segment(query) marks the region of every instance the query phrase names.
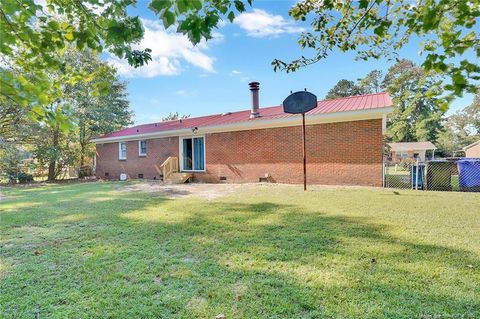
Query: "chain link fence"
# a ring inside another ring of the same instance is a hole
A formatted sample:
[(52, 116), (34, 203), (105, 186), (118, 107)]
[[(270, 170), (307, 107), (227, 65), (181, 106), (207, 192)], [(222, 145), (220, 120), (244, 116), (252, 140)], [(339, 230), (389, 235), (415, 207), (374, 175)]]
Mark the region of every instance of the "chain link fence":
[(451, 191), (480, 192), (480, 158), (458, 158), (438, 159), (421, 162), (417, 159), (411, 158), (405, 158), (405, 159), (393, 161), (388, 159), (384, 163), (384, 187), (389, 188), (408, 189), (434, 191)]

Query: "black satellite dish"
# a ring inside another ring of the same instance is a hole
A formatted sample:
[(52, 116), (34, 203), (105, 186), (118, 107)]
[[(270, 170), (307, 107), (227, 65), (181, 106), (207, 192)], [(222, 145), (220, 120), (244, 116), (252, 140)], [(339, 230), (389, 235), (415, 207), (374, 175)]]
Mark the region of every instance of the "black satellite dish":
[(298, 114), (302, 114), (307, 112), (311, 110), (317, 106), (317, 97), (313, 94), (309, 92), (305, 91), (299, 91), (289, 95), (284, 101), (283, 104), (283, 108), (285, 113)]

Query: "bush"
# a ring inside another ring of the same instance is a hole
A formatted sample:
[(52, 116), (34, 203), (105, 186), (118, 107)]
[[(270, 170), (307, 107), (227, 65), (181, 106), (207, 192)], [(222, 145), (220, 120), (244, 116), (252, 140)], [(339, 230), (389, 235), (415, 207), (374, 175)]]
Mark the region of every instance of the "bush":
[(22, 184), (33, 182), (33, 175), (27, 173), (21, 172), (18, 175), (18, 181), (21, 185)]
[(10, 184), (16, 184), (17, 174), (22, 163), (22, 158), (20, 150), (14, 145), (8, 144), (0, 145), (0, 173), (8, 178)]
[(79, 178), (83, 178), (93, 176), (93, 168), (90, 166), (81, 166), (79, 170)]

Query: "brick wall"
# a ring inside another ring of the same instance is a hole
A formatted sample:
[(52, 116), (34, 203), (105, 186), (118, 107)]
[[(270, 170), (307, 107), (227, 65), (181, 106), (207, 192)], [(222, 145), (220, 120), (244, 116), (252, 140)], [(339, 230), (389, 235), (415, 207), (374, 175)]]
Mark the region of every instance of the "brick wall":
[[(303, 183), (302, 149), (301, 138), (301, 127), (292, 127), (210, 134), (206, 135), (206, 150), (207, 172), (195, 174), (196, 180), (218, 181), (220, 176), (226, 177), (227, 182), (257, 182), (268, 173), (272, 181), (283, 183)], [(363, 185), (382, 186), (382, 120), (360, 121), (334, 123), (306, 126), (307, 160), (307, 182), (314, 184), (353, 185)]]
[(105, 173), (108, 173), (108, 179), (118, 179), (121, 173), (127, 173), (129, 178), (137, 178), (139, 174), (144, 174), (144, 178), (149, 179), (159, 179), (161, 172), (160, 165), (170, 156), (178, 156), (178, 137), (166, 137), (168, 138), (151, 139), (147, 140), (147, 156), (139, 156), (138, 141), (127, 141), (127, 160), (119, 160), (119, 148), (118, 143), (97, 144), (96, 165), (96, 175), (100, 178), (106, 178)]
[[(206, 173), (195, 173), (195, 180), (199, 181), (216, 182), (220, 181), (220, 177), (225, 177), (227, 182), (258, 182), (259, 178), (269, 174), (271, 181), (282, 183), (303, 183), (301, 127), (291, 127), (207, 134), (205, 138), (206, 158)], [(306, 126), (307, 144), (307, 181), (312, 184), (353, 185), (363, 185), (382, 186), (382, 121), (380, 119), (359, 121), (334, 123)], [(118, 143), (106, 144), (97, 148), (97, 176), (102, 177), (105, 171), (110, 171), (110, 177), (117, 178), (121, 171), (125, 170), (131, 177), (136, 177), (141, 170), (146, 178), (151, 178), (151, 174), (158, 174), (158, 167), (166, 157), (178, 154), (178, 138), (148, 140), (148, 158), (138, 158), (138, 141), (128, 142), (127, 151), (127, 161), (118, 161)], [(158, 145), (153, 148), (149, 145)]]

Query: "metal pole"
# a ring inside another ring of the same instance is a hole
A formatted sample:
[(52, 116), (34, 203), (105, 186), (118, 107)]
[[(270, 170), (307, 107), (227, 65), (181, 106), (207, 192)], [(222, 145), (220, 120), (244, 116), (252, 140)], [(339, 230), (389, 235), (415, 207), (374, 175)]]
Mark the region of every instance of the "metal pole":
[(307, 189), (306, 172), (306, 146), (305, 127), (305, 113), (302, 113), (302, 137), (303, 155), (303, 168), (304, 186), (304, 191), (308, 190)]
[(418, 190), (418, 186), (419, 174), (418, 176), (419, 172), (419, 161), (417, 157), (416, 164), (416, 176), (415, 185), (415, 189)]

